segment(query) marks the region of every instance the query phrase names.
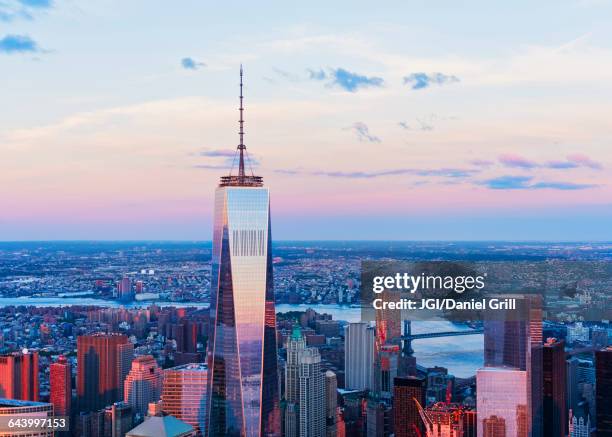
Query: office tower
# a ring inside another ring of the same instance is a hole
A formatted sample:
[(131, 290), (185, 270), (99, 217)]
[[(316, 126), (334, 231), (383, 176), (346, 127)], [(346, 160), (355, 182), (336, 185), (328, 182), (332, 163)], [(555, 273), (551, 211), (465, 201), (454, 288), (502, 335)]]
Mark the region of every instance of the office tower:
[(240, 97), (240, 142), (238, 146), (239, 163), (237, 175), (223, 176), (215, 195), (215, 208), (213, 240), (209, 357), (211, 377), (210, 435), (278, 436), (280, 428), (280, 402), (278, 380), (275, 313), (272, 266), (269, 190), (264, 187), (262, 178), (245, 172), (245, 146), (243, 140), (242, 72), (241, 68)]
[(507, 295), (516, 299), (517, 310), (496, 310), (493, 319), (486, 319), (484, 325), (484, 367), (511, 367), (521, 370), (527, 370), (529, 364), (528, 360), (533, 346), (539, 346), (542, 342), (542, 320), (541, 297), (532, 295)]
[(131, 406), (134, 414), (140, 418), (144, 417), (147, 411), (150, 402), (154, 402), (159, 400), (161, 394), (163, 375), (162, 371), (153, 357), (149, 355), (140, 356), (133, 360), (131, 369), (124, 382), (124, 401)]
[(566, 406), (567, 410), (575, 410), (577, 409), (580, 398), (578, 386), (578, 366), (579, 360), (574, 357), (570, 357), (566, 362)]
[(362, 436), (366, 431), (366, 416), (364, 413), (364, 405), (367, 403), (368, 391), (346, 390), (338, 391), (339, 399), (339, 403), (342, 407), (340, 418), (338, 422), (338, 431), (339, 435), (343, 432), (348, 436)]
[(527, 427), (533, 436), (541, 436), (543, 421), (542, 414), (542, 385), (543, 381), (542, 368), (542, 300), (540, 295), (507, 295), (516, 299), (516, 310), (497, 310), (486, 316), (494, 319), (486, 319), (484, 325), (484, 367), (502, 367), (526, 371), (527, 382), (525, 386), (527, 391), (526, 403), (527, 409), (526, 415)]
[(306, 348), (306, 342), (297, 324), (294, 328), (291, 336), (286, 343), (287, 357), (285, 368), (285, 397), (286, 407), (284, 413), (284, 425), (286, 437), (297, 437), (299, 434), (299, 412), (300, 390), (300, 355)]
[(366, 433), (367, 437), (383, 437), (392, 435), (393, 410), (388, 402), (380, 399), (377, 395), (371, 395), (367, 401), (366, 410), (366, 414), (367, 418), (366, 423)]
[(321, 357), (317, 348), (307, 348), (299, 354), (299, 372), (300, 387), (299, 410), (299, 424), (300, 436), (317, 437), (324, 437), (326, 433), (325, 428), (325, 377), (321, 370)]
[(591, 433), (591, 426), (589, 417), (585, 420), (583, 416), (579, 418), (573, 415), (571, 409), (569, 412), (569, 419), (568, 424), (569, 432), (568, 437), (590, 437)]
[(77, 390), (79, 411), (94, 411), (99, 410), (117, 401), (119, 396), (118, 355), (119, 345), (128, 343), (128, 338), (121, 334), (109, 334), (99, 333), (91, 335), (85, 335), (77, 337)]
[[(486, 428), (484, 424), (496, 418), (504, 421), (505, 435), (519, 437), (528, 437), (520, 432), (521, 429), (526, 430), (528, 426), (527, 410), (528, 402), (527, 372), (522, 370), (506, 368), (485, 367), (477, 371), (477, 406), (479, 426), (478, 437), (484, 437)], [(497, 422), (493, 421), (496, 425), (497, 429), (501, 426)]]
[(197, 353), (197, 323), (190, 320), (184, 320), (179, 323), (175, 323), (167, 325), (168, 334), (166, 338), (175, 340), (176, 344), (176, 349), (178, 352)]
[(129, 341), (126, 343), (117, 345), (117, 377), (118, 395), (118, 399), (123, 400), (125, 396), (124, 391), (124, 382), (131, 368), (134, 357), (134, 345)]
[[(0, 398), (0, 419), (3, 424), (3, 429), (7, 430), (7, 424), (10, 419), (16, 420), (21, 419), (25, 420), (38, 418), (42, 419), (47, 418), (53, 418), (54, 414), (52, 404), (33, 401), (6, 399)], [(16, 437), (20, 436), (27, 437), (52, 437), (58, 434), (51, 430), (25, 430), (21, 432), (13, 430), (5, 431), (0, 431), (0, 437)]]
[(28, 401), (39, 401), (38, 378), (38, 352), (25, 349), (22, 351), (0, 356), (0, 398), (25, 400)]
[(126, 277), (122, 278), (117, 284), (117, 297), (122, 301), (128, 302), (133, 300), (134, 294), (133, 296), (132, 285), (130, 279)]
[(209, 377), (209, 370), (207, 365), (203, 363), (195, 363), (175, 367), (164, 370), (164, 374), (161, 397), (163, 412), (173, 416), (193, 426), (196, 430), (199, 436), (205, 436), (207, 431), (207, 389)]
[(132, 429), (133, 423), (133, 411), (130, 405), (124, 402), (115, 402), (104, 410), (104, 437), (124, 437), (127, 432)]
[(612, 347), (608, 347), (595, 352), (596, 388), (596, 433), (597, 437), (603, 437), (612, 436)]
[(567, 416), (566, 413), (566, 376), (565, 345), (563, 340), (559, 341), (553, 338), (548, 338), (543, 348), (543, 365), (542, 369), (543, 375), (543, 437), (557, 437), (566, 435)]
[(72, 385), (71, 378), (71, 366), (68, 360), (63, 356), (59, 356), (56, 362), (51, 364), (49, 367), (50, 371), (50, 401), (54, 406), (54, 411), (56, 416), (70, 416), (71, 410)]
[(336, 425), (338, 405), (337, 396), (337, 378), (335, 373), (328, 369), (325, 374), (325, 388), (326, 432), (327, 437), (334, 437), (337, 433), (337, 425)]
[(425, 379), (409, 376), (404, 377), (396, 377), (394, 381), (394, 402), (393, 406), (394, 426), (395, 437), (416, 437), (424, 435), (424, 429), (418, 408), (419, 405), (425, 405)]
[(373, 375), (375, 348), (375, 333), (374, 329), (364, 322), (348, 323), (345, 333), (345, 388), (355, 390), (368, 390), (373, 388)]
[(478, 424), (477, 419), (477, 410), (464, 410), (463, 419), (463, 437), (477, 437)]
[(450, 402), (452, 399), (453, 390), (455, 382), (455, 377), (448, 374), (448, 369), (441, 367), (427, 368), (427, 382), (426, 401), (428, 405), (437, 402)]
[(399, 345), (391, 344), (386, 344), (381, 346), (375, 359), (374, 376), (374, 389), (378, 397), (389, 400), (393, 397), (393, 379), (398, 376), (398, 369), (400, 357), (400, 349)]
[[(376, 348), (378, 353), (383, 345), (390, 344), (399, 344), (401, 340), (401, 311), (386, 308), (376, 310)], [(377, 296), (380, 299), (384, 302), (395, 302), (401, 297), (399, 292), (386, 290)]]
[(141, 424), (129, 431), (126, 435), (126, 437), (157, 437), (161, 436), (166, 437), (195, 437), (196, 435), (195, 429), (190, 425), (172, 416), (149, 417)]
[(511, 434), (508, 434), (504, 418), (498, 417), (494, 415), (487, 418), (482, 421), (482, 425), (483, 429), (482, 434), (483, 437), (502, 437), (511, 436)]

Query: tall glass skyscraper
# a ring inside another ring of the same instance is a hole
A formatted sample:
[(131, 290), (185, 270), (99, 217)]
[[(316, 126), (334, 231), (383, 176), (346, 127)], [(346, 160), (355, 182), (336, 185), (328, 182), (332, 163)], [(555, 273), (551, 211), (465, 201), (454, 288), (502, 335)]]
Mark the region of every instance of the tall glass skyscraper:
[(208, 348), (208, 361), (211, 374), (209, 395), (210, 405), (209, 436), (280, 436), (280, 418), (275, 316), (272, 268), (269, 193), (261, 177), (245, 173), (245, 147), (243, 140), (242, 68), (240, 69), (240, 142), (236, 152), (239, 158), (238, 175), (223, 176), (216, 191), (213, 239), (211, 295), (211, 332)]

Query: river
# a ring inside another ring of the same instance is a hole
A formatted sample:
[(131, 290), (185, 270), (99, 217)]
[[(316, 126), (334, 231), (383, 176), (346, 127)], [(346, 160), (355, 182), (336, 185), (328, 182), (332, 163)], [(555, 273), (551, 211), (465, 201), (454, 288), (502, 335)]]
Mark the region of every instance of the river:
[[(448, 368), (450, 373), (458, 377), (468, 377), (474, 375), (476, 370), (483, 365), (483, 335), (473, 335), (471, 336), (432, 338), (413, 341), (412, 345), (419, 365), (430, 367), (437, 365)], [(0, 298), (0, 307), (24, 305), (22, 306), (55, 307), (77, 305), (87, 305), (117, 308), (121, 307), (132, 308), (145, 307), (154, 303), (159, 306), (192, 307), (206, 308), (209, 304), (188, 302), (183, 303), (171, 302), (135, 302), (126, 304), (117, 301), (86, 298), (28, 297), (24, 298)], [(361, 320), (361, 308), (337, 305), (318, 304), (314, 305), (300, 304), (277, 304), (276, 308), (277, 312), (284, 313), (291, 311), (304, 311), (310, 307), (319, 313), (327, 313), (332, 315), (333, 319), (354, 322)], [(461, 330), (469, 328), (446, 321), (416, 321), (411, 324), (413, 334), (428, 332)]]

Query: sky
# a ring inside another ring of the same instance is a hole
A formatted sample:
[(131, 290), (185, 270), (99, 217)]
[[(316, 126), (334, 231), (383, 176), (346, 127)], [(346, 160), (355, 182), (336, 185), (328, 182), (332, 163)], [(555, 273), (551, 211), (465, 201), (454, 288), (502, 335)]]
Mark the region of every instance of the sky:
[(221, 175), (229, 174), (238, 138), (238, 71), (242, 62), (245, 74), (245, 140), (253, 168), (271, 190), (273, 239), (494, 240), (612, 240), (612, 26), (612, 2), (600, 0), (490, 2), (486, 1), (385, 2), (385, 7), (362, 1), (310, 2), (180, 2), (40, 0), (0, 0), (0, 240), (115, 239), (210, 239), (214, 190)]

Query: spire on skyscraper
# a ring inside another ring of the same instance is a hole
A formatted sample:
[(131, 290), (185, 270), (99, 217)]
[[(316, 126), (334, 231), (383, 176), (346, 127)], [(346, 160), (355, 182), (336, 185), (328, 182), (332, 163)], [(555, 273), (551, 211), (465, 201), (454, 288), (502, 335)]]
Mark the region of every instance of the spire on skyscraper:
[(251, 170), (251, 175), (246, 175), (245, 168), (245, 160), (246, 146), (244, 143), (244, 119), (243, 114), (244, 110), (243, 101), (243, 68), (241, 63), (240, 68), (240, 92), (239, 99), (240, 103), (239, 110), (239, 145), (237, 146), (237, 150), (239, 157), (238, 172), (238, 176), (232, 176), (231, 169), (229, 176), (222, 176), (221, 179), (220, 186), (240, 186), (259, 187), (263, 186), (263, 178), (259, 176), (255, 176)]
[(246, 147), (244, 144), (244, 131), (243, 127), (244, 123), (243, 114), (244, 109), (243, 106), (243, 68), (241, 63), (240, 68), (240, 104), (239, 111), (240, 115), (239, 124), (240, 128), (239, 132), (240, 142), (238, 146), (239, 156), (239, 178), (244, 178), (245, 174), (244, 163), (244, 151)]

